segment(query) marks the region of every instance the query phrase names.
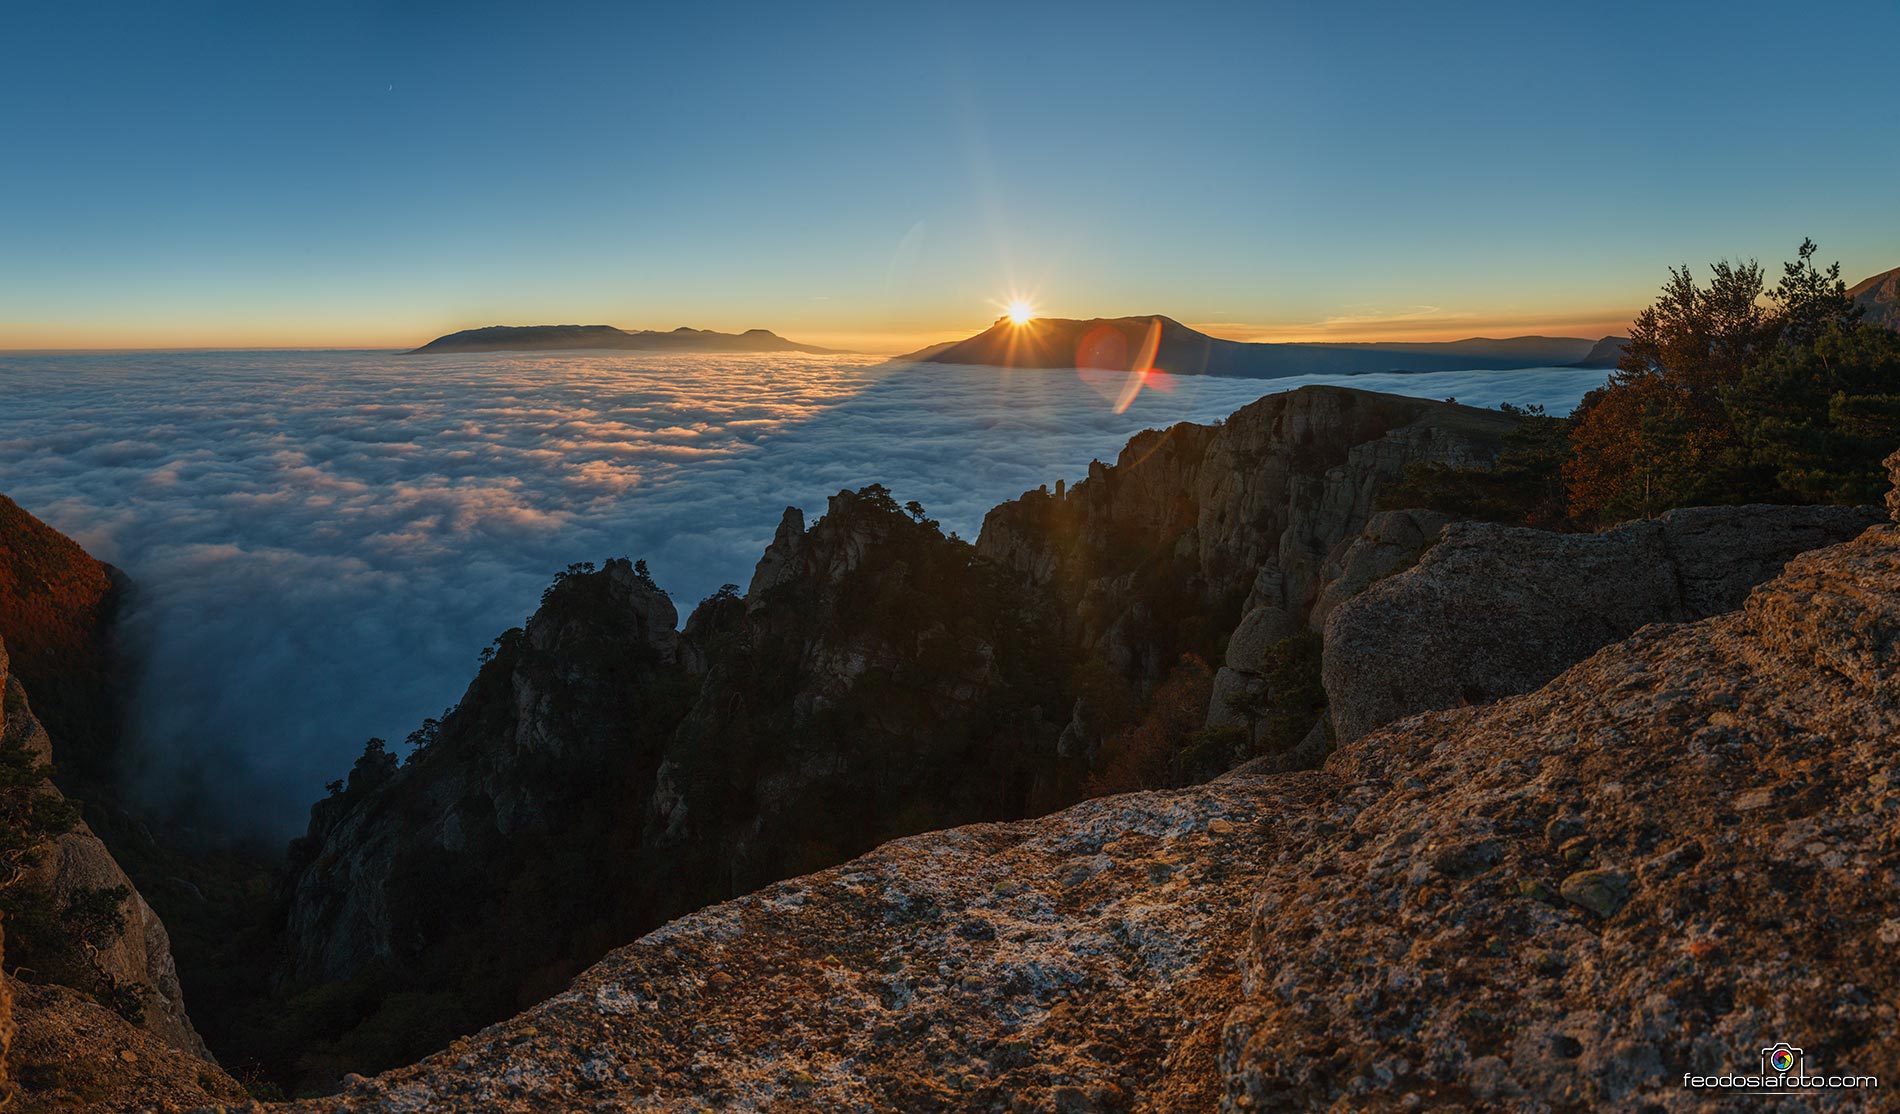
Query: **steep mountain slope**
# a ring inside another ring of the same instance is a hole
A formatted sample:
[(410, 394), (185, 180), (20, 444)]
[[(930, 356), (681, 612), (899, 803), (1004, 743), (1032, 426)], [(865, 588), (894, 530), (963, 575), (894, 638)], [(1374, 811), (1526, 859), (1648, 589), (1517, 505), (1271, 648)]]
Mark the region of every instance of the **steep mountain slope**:
[(81, 546), (0, 495), (0, 638), (7, 642), (12, 670), (34, 694), (38, 713), (61, 743), (66, 774), (104, 781), (117, 726), (111, 671), (109, 636), (111, 622), (125, 589), (115, 570), (92, 557)]
[(5, 789), (0, 857), (0, 905), (10, 922), (9, 973), (22, 981), (71, 988), (71, 999), (95, 1002), (186, 1053), (204, 1057), (207, 1051), (188, 1018), (166, 928), (104, 846), (44, 773), (53, 766), (56, 746), (34, 712), (20, 679), (11, 673), (7, 646), (0, 641), (0, 786)]
[(1849, 288), (1847, 293), (1863, 310), (1863, 321), (1881, 325), (1887, 328), (1900, 330), (1900, 267), (1867, 278)]
[(1606, 336), (1597, 341), (1584, 356), (1571, 366), (1609, 369), (1616, 367), (1622, 356), (1629, 338), (1618, 336)]
[(565, 325), (503, 326), (497, 325), (461, 331), (436, 338), (408, 354), (498, 351), (629, 350), (634, 351), (724, 353), (795, 352), (826, 354), (835, 350), (792, 342), (765, 329), (752, 329), (736, 335), (683, 327), (669, 331), (646, 330), (628, 331), (605, 325)]
[(420, 1063), (298, 1107), (310, 1111), (602, 1108), (666, 1111), (711, 1102), (793, 1111), (842, 1109), (1148, 1111), (1221, 1109), (1704, 1109), (1710, 1098), (1684, 1087), (1682, 1075), (1754, 1070), (1763, 1044), (1798, 1040), (1815, 1069), (1892, 1077), (1900, 1067), (1893, 1008), (1900, 977), (1884, 958), (1895, 928), (1886, 894), (1900, 877), (1888, 748), (1900, 730), (1900, 531), (1889, 525), (1797, 559), (1735, 612), (1693, 624), (1649, 626), (1526, 696), (1404, 720), (1343, 747), (1321, 770), (1093, 801), (1037, 821), (951, 830), (901, 841), (857, 861), (694, 914), (610, 955), (554, 1000)]
[[(1269, 723), (1265, 655), (1307, 653), (1291, 641), (1305, 628), (1326, 587), (1346, 576), (1344, 553), (1366, 525), (1381, 492), (1416, 464), (1487, 467), (1518, 419), (1502, 412), (1334, 387), (1308, 387), (1262, 398), (1216, 426), (1183, 425), (1136, 435), (1113, 466), (1096, 466), (1073, 488), (1033, 492), (989, 512), (977, 547), (981, 554), (1055, 597), (1072, 658), (1097, 672), (1123, 677), (1145, 691), (1160, 683), (1185, 653), (1221, 664), (1207, 702), (1209, 723), (1230, 737), (1208, 741), (1201, 776), (1210, 776), (1266, 746), (1285, 746)], [(1086, 695), (1073, 709), (1066, 745), (1094, 753), (1117, 725), (1111, 709)], [(1297, 743), (1313, 718), (1293, 729)]]
[[(284, 989), (250, 1029), (268, 1040), (310, 1046), (283, 999), (322, 986), (356, 1003), (331, 1055), (305, 1054), (307, 1065), (385, 1066), (542, 998), (611, 946), (687, 911), (859, 853), (883, 840), (949, 824), (1031, 815), (1081, 799), (1106, 761), (1102, 739), (1134, 721), (1184, 653), (1216, 657), (1251, 590), (1291, 609), (1310, 605), (1326, 553), (1358, 532), (1377, 491), (1416, 459), (1482, 465), (1512, 416), (1335, 388), (1311, 388), (1248, 406), (1220, 427), (1186, 424), (1136, 437), (1120, 460), (1063, 494), (1034, 493), (993, 513), (974, 550), (876, 488), (839, 495), (811, 529), (789, 511), (743, 597), (733, 590), (705, 600), (676, 635), (672, 602), (625, 561), (561, 578), (525, 631), (504, 635), (461, 703), (406, 765), (376, 749), (313, 815), (309, 836), (293, 850), (285, 888)], [(1177, 776), (1196, 781), (1249, 756), (1248, 738), (1228, 738)], [(1199, 694), (1184, 729), (1199, 729), (1209, 697)]]
[(1130, 371), (1153, 337), (1152, 366), (1169, 373), (1261, 378), (1300, 374), (1340, 374), (1386, 371), (1421, 371), (1552, 366), (1574, 363), (1592, 350), (1591, 341), (1577, 338), (1520, 337), (1503, 339), (1479, 338), (1450, 342), (1247, 343), (1212, 337), (1163, 315), (1087, 320), (1040, 318), (1018, 325), (1005, 316), (983, 333), (950, 345), (938, 345), (898, 359), (906, 361), (1030, 368), (1089, 368)]
[[(524, 630), (506, 633), (461, 702), (406, 765), (372, 748), (337, 793), (314, 809), (308, 837), (293, 848), (285, 892), (286, 989), (348, 985), (359, 1016), (329, 1038), (363, 1032), (336, 1052), (340, 1063), (396, 1063), (552, 993), (606, 949), (683, 912), (860, 852), (893, 835), (972, 820), (1018, 815), (1062, 802), (1054, 725), (1039, 710), (1059, 704), (1035, 604), (977, 563), (970, 547), (902, 510), (879, 487), (834, 498), (825, 517), (808, 531), (791, 511), (744, 598), (725, 592), (704, 602), (677, 633), (675, 608), (640, 568), (621, 561), (562, 577)], [(269, 1006), (258, 1030), (284, 1023), (290, 1011)]]

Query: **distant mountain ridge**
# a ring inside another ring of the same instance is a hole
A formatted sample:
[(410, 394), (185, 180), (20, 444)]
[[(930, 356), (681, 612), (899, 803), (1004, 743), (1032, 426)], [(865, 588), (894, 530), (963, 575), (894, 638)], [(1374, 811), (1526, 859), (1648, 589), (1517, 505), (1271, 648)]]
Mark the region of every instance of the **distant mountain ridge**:
[(1864, 309), (1862, 321), (1900, 330), (1900, 268), (1895, 268), (1867, 278), (1849, 288), (1846, 294)]
[(1587, 354), (1571, 366), (1597, 368), (1613, 368), (1617, 366), (1628, 343), (1629, 338), (1622, 336), (1606, 336), (1595, 343)]
[(1248, 378), (1270, 378), (1301, 374), (1347, 374), (1371, 372), (1500, 369), (1570, 365), (1588, 357), (1596, 342), (1583, 338), (1528, 336), (1508, 338), (1475, 338), (1445, 342), (1250, 343), (1213, 337), (1163, 315), (1088, 320), (1041, 318), (1019, 325), (1003, 317), (985, 332), (959, 342), (927, 348), (897, 359), (915, 362), (967, 364), (1023, 368), (1093, 368), (1128, 371), (1156, 322), (1160, 328), (1152, 366), (1169, 373)]
[(762, 328), (734, 334), (682, 327), (671, 331), (644, 330), (630, 331), (607, 325), (555, 325), (509, 326), (497, 325), (449, 333), (407, 353), (416, 354), (444, 352), (606, 350), (743, 353), (760, 352), (797, 352), (829, 355), (837, 350), (796, 343)]

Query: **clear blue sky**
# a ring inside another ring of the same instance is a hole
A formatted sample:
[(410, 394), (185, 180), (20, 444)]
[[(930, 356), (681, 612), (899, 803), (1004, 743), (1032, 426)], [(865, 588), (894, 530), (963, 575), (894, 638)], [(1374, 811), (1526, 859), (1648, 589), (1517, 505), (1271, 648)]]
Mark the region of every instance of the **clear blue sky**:
[(1773, 266), (1808, 234), (1855, 279), (1900, 264), (1900, 3), (1511, 4), (926, 5), (147, 3), (8, 5), (0, 60), (0, 347), (401, 343), (488, 322), (599, 321), (635, 327), (766, 327), (799, 337), (888, 348), (973, 332), (1014, 288), (1060, 316), (1161, 311), (1235, 335), (1437, 336), (1596, 329), (1620, 322), (1654, 293), (1668, 263), (1752, 255)]

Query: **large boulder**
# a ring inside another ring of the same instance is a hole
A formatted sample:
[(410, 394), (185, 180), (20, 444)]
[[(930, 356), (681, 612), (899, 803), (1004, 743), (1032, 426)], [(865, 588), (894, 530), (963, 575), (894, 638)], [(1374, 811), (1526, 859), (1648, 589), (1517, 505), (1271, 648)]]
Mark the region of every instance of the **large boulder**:
[(1571, 665), (1650, 623), (1690, 621), (1738, 608), (1751, 587), (1771, 577), (1795, 554), (1849, 538), (1882, 518), (1876, 508), (1745, 506), (1682, 509), (1596, 534), (1570, 535), (1483, 523), (1454, 523), (1412, 569), (1379, 582), (1334, 610), (1326, 624), (1323, 676), (1337, 738), (1348, 742), (1385, 723), (1417, 712), (1483, 703), (1535, 689)]
[[(1652, 626), (1580, 663), (1537, 692), (1482, 707), (1416, 715), (1345, 746), (1324, 767), (1337, 786), (1324, 839), (1286, 842), (1258, 900), (1247, 960), (1248, 1002), (1229, 1017), (1224, 1040), (1227, 1109), (1534, 1109), (1709, 1110), (1725, 1100), (1684, 1086), (1684, 1075), (1757, 1074), (1760, 1049), (1782, 1039), (1805, 1048), (1810, 1073), (1892, 1076), (1900, 1071), (1900, 1030), (1893, 1021), (1900, 974), (1889, 960), (1900, 929), (1887, 896), (1900, 878), (1900, 786), (1890, 776), (1900, 725), (1900, 529), (1883, 524), (1844, 544), (1800, 555), (1737, 610), (1694, 624)], [(1846, 1092), (1832, 1109), (1874, 1109)]]
[(1408, 509), (1373, 513), (1358, 535), (1340, 544), (1322, 569), (1322, 586), (1307, 622), (1312, 630), (1324, 632), (1326, 621), (1334, 610), (1378, 581), (1410, 567), (1452, 521), (1454, 516), (1430, 509)]

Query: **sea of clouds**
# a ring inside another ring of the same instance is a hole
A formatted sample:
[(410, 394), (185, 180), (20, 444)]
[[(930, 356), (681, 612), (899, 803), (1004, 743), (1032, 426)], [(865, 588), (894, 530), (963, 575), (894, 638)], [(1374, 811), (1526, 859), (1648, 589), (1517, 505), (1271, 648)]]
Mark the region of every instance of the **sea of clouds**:
[(123, 631), (137, 659), (131, 732), (137, 787), (155, 803), (187, 806), (207, 828), (278, 838), (298, 830), (325, 782), (343, 775), (370, 735), (396, 740), (461, 696), (483, 645), (530, 613), (552, 573), (574, 561), (641, 556), (685, 612), (724, 582), (743, 584), (788, 504), (819, 516), (829, 495), (877, 481), (972, 540), (988, 507), (1058, 478), (1074, 481), (1141, 428), (1221, 417), (1262, 395), (1316, 381), (1487, 405), (1539, 403), (1566, 413), (1605, 373), (1559, 369), (1249, 380), (1181, 376), (1114, 412), (1120, 382), (1086, 381), (1074, 372), (885, 364), (872, 358), (803, 356), (503, 355), (403, 357), (384, 353), (311, 352), (0, 355), (0, 490), (129, 574), (137, 588)]

